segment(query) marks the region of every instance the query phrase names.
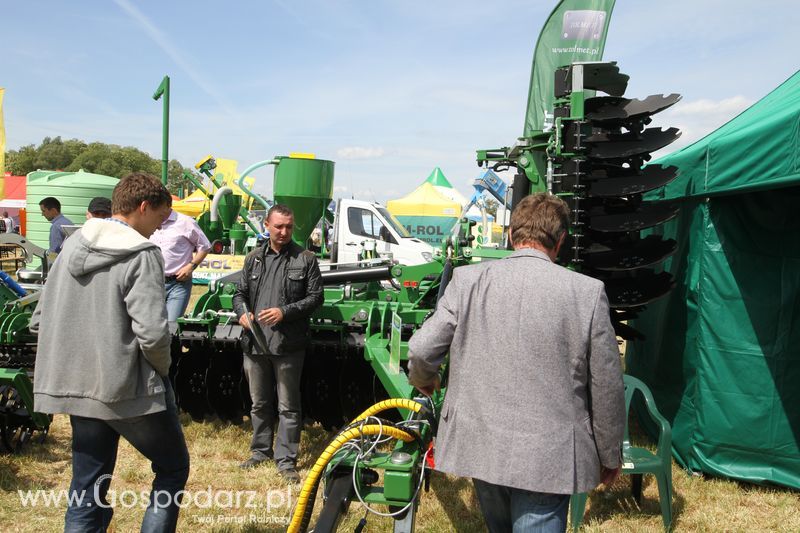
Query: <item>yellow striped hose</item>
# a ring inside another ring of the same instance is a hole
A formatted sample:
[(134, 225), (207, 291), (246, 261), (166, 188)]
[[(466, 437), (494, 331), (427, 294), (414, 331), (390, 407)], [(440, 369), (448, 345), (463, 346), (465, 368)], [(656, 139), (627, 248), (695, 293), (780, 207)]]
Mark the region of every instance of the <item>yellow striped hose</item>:
[(361, 436), (382, 434), (407, 442), (415, 441), (415, 437), (407, 432), (391, 426), (372, 424), (361, 427), (353, 427), (342, 432), (328, 445), (309, 472), (298, 496), (298, 500), (288, 528), (286, 533), (304, 533), (308, 526), (320, 478), (325, 468), (338, 450), (347, 442)]
[(375, 404), (366, 410), (353, 420), (350, 424), (374, 415), (380, 412), (395, 408), (406, 409), (417, 413), (425, 407), (420, 403), (414, 400), (396, 398), (398, 399), (388, 399)]

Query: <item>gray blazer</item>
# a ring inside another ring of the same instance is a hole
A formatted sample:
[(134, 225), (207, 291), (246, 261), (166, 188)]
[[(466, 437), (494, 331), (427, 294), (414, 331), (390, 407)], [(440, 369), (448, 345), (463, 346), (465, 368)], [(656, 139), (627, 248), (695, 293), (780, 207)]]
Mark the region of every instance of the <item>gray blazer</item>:
[(561, 494), (590, 491), (600, 482), (600, 466), (618, 467), (625, 419), (624, 396), (620, 359), (603, 283), (552, 263), (545, 254), (533, 249), (520, 249), (505, 259), (456, 268), (451, 281), (433, 316), (409, 340), (409, 382), (416, 386), (430, 385), (449, 348), (450, 357), (449, 380), (437, 435), (435, 461), (437, 470), (501, 485), (533, 491)]

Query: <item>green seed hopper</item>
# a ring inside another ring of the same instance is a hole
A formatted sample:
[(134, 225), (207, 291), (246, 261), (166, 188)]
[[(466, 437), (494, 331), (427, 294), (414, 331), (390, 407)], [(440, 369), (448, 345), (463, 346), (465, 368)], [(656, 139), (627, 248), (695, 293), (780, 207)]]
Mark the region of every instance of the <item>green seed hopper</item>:
[[(287, 205), (295, 212), (294, 241), (304, 246), (314, 228), (324, 214), (332, 199), (334, 176), (334, 162), (315, 158), (308, 154), (292, 154), (288, 156), (279, 156), (252, 165), (240, 175), (239, 188), (265, 209), (269, 208), (262, 198), (248, 189), (244, 182), (247, 175), (261, 166), (274, 165), (273, 191), (275, 203)], [(246, 253), (252, 247), (247, 245), (249, 238), (261, 234), (261, 229), (250, 220), (248, 211), (243, 205), (243, 197), (236, 194), (223, 184), (223, 176), (211, 172), (216, 166), (214, 159), (210, 155), (195, 166), (199, 171), (210, 179), (217, 189), (214, 193), (206, 190), (201, 182), (193, 175), (185, 172), (184, 177), (192, 182), (212, 202), (210, 211), (202, 215), (197, 222), (213, 245), (214, 253), (220, 253), (224, 250), (240, 255)]]
[(300, 245), (304, 246), (314, 228), (323, 216), (332, 199), (334, 179), (334, 162), (306, 157), (288, 157), (280, 156), (273, 159), (275, 167), (273, 192), (275, 203), (286, 205), (294, 211), (294, 227), (293, 240)]

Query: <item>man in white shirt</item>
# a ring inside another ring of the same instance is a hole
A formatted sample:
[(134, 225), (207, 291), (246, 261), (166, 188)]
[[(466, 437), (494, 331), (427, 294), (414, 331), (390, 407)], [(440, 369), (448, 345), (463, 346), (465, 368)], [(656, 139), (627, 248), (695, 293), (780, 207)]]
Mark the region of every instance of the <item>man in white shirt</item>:
[(190, 300), (192, 287), (192, 273), (202, 262), (210, 250), (211, 244), (195, 220), (188, 216), (172, 210), (167, 218), (151, 236), (150, 241), (157, 245), (161, 249), (164, 260), (166, 303), (169, 322), (173, 322), (183, 315)]
[(2, 214), (2, 219), (4, 223), (5, 227), (5, 233), (12, 233), (14, 226), (14, 225), (13, 221), (6, 210)]

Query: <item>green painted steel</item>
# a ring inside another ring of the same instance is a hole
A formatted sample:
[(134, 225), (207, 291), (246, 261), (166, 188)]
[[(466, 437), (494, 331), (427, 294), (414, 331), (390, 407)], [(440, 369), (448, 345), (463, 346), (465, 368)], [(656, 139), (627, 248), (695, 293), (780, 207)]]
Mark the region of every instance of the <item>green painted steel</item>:
[(165, 75), (160, 84), (153, 95), (153, 99), (157, 101), (163, 96), (162, 141), (162, 182), (165, 187), (168, 181), (168, 164), (169, 130), (170, 85), (170, 77)]
[(242, 255), (246, 254), (246, 247), (245, 247), (249, 234), (245, 226), (239, 223), (234, 223), (229, 230), (229, 237), (234, 254), (238, 255)]
[(49, 427), (50, 421), (49, 417), (45, 414), (34, 411), (33, 385), (26, 372), (23, 370), (0, 368), (0, 385), (12, 386), (17, 392), (26, 412), (37, 429), (45, 430)]
[[(526, 175), (527, 183), (520, 181), (514, 184), (519, 191), (523, 185), (527, 185), (529, 194), (545, 191), (546, 156), (554, 121), (553, 109), (555, 101), (554, 86), (554, 73), (556, 69), (577, 62), (602, 60), (607, 32), (615, 0), (561, 0), (547, 20), (537, 40), (532, 65), (527, 107), (522, 137), (512, 146), (477, 151), (478, 164), (493, 164), (510, 162)], [(594, 95), (594, 91), (586, 91), (586, 96)]]
[(320, 159), (310, 159), (279, 156), (275, 158), (274, 184), (273, 193), (276, 203), (287, 205), (294, 211), (295, 226), (292, 240), (303, 246), (316, 225), (323, 216), (332, 199), (334, 178), (334, 162)]
[(83, 171), (73, 172), (41, 171), (30, 172), (27, 177), (27, 184), (26, 237), (35, 244), (45, 249), (49, 248), (49, 239), (50, 223), (42, 216), (38, 205), (41, 200), (50, 196), (57, 198), (62, 206), (62, 213), (75, 224), (85, 223), (87, 207), (92, 198), (98, 196), (103, 196), (110, 199), (112, 192), (118, 181), (115, 177), (89, 173)]
[(242, 197), (234, 194), (228, 194), (223, 196), (218, 203), (218, 221), (222, 224), (224, 228), (231, 228), (237, 219), (242, 205)]

